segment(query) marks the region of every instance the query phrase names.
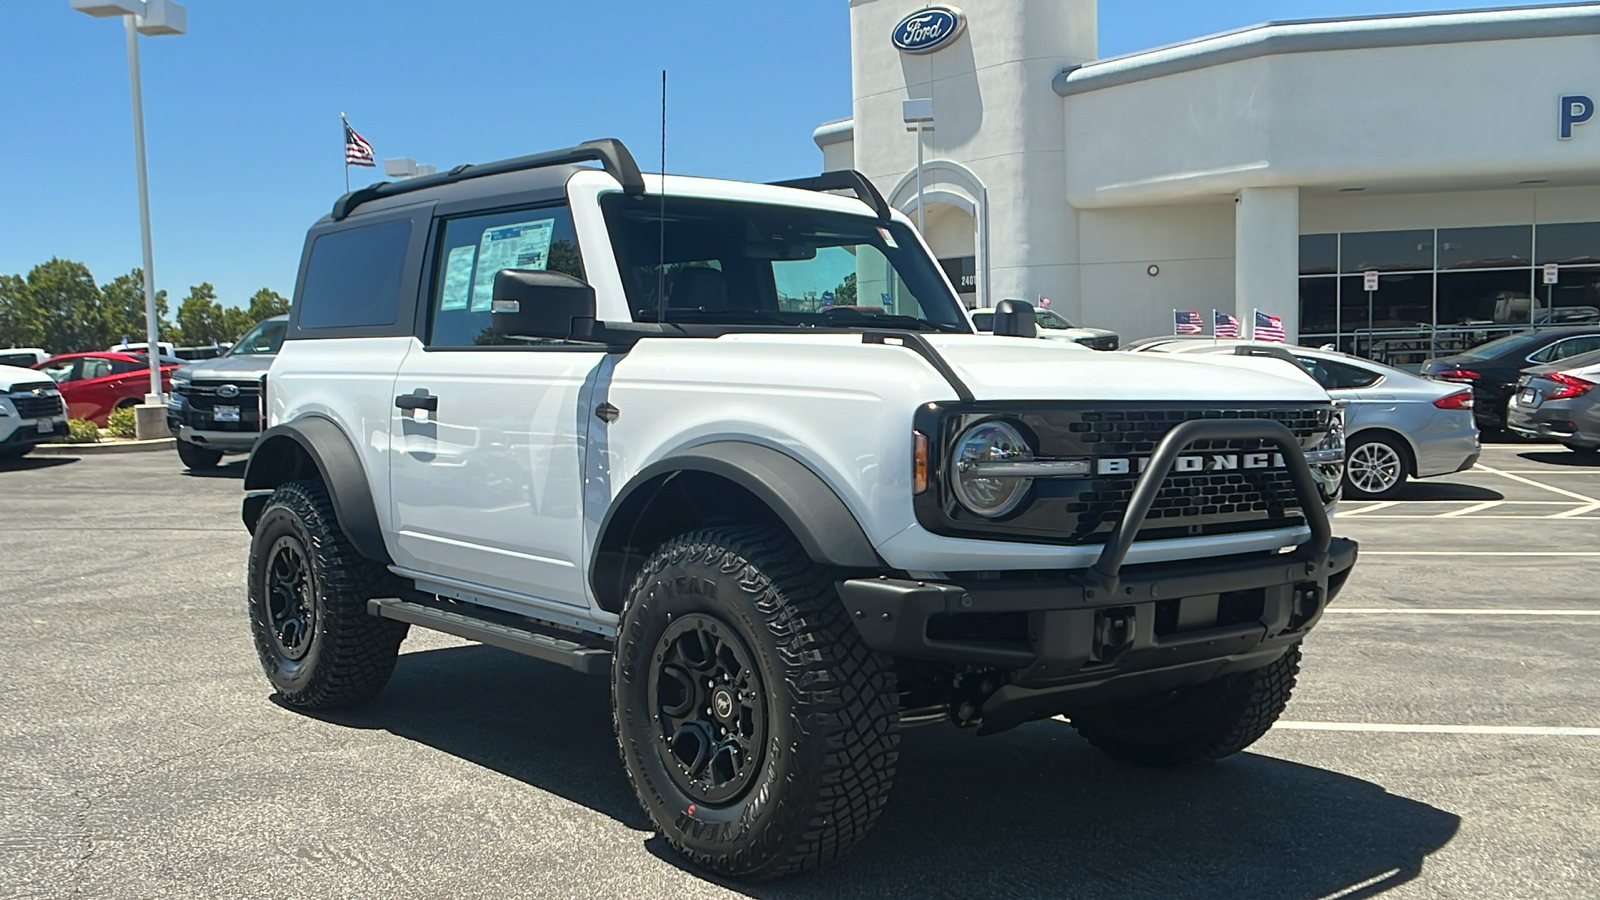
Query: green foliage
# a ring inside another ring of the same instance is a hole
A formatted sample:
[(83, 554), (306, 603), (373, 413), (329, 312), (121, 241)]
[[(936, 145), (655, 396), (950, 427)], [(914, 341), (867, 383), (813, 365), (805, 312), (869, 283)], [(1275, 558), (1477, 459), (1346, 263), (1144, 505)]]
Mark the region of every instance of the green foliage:
[[(250, 310), (224, 306), (217, 301), (214, 287), (208, 282), (191, 288), (189, 294), (181, 304), (177, 314), (178, 325), (186, 341), (193, 345), (203, 345), (215, 343), (230, 343), (255, 323), (256, 319)], [(262, 298), (262, 291), (252, 298), (252, 306), (259, 298), (266, 307), (272, 305), (272, 298)], [(264, 291), (281, 301), (281, 297), (269, 291)]]
[(102, 349), (107, 346), (100, 309), (101, 293), (87, 267), (81, 263), (54, 258), (47, 262), (36, 266), (28, 273), (26, 285), (41, 322), (45, 346), (58, 352), (65, 348)]
[(69, 424), (69, 434), (65, 439), (65, 443), (77, 444), (96, 443), (100, 440), (98, 427), (91, 421), (79, 419), (70, 419)]
[(0, 346), (38, 347), (45, 346), (44, 320), (24, 279), (20, 276), (0, 274)]
[(263, 286), (250, 299), (248, 307), (248, 317), (250, 321), (246, 329), (255, 323), (272, 317), (289, 313), (290, 303), (289, 299)]
[(834, 296), (833, 305), (838, 306), (857, 306), (857, 275), (853, 272), (846, 275), (843, 280), (833, 291)]
[[(101, 318), (104, 324), (103, 340), (93, 346), (97, 349), (114, 345), (124, 340), (133, 343), (145, 342), (147, 330), (142, 269), (135, 268), (128, 273), (118, 276), (101, 287)], [(157, 290), (156, 300), (160, 339), (177, 344), (182, 343), (182, 337), (170, 323), (166, 290)]]
[(137, 412), (132, 406), (114, 409), (108, 416), (106, 430), (116, 437), (131, 438), (136, 437)]

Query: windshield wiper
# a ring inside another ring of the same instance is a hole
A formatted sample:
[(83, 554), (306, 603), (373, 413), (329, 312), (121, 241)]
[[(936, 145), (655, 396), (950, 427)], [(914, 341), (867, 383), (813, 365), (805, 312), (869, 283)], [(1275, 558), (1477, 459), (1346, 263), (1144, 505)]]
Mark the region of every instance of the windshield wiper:
[(914, 316), (898, 314), (880, 314), (845, 308), (835, 308), (822, 312), (823, 317), (831, 324), (843, 324), (851, 326), (898, 328), (908, 330), (931, 330), (945, 332), (961, 331), (957, 326), (933, 322)]

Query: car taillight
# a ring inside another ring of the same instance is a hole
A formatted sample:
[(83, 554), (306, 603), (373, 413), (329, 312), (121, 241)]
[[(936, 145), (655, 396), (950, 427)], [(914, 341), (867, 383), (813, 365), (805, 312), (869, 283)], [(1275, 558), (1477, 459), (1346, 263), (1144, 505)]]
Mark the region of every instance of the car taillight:
[(1560, 373), (1549, 373), (1546, 377), (1562, 386), (1546, 396), (1546, 400), (1566, 399), (1581, 396), (1597, 385), (1595, 382), (1573, 376)]
[(1445, 380), (1455, 380), (1474, 381), (1483, 377), (1481, 374), (1473, 370), (1458, 368), (1440, 371), (1433, 376)]
[(1473, 391), (1465, 390), (1436, 399), (1433, 405), (1443, 410), (1470, 410), (1474, 408)]

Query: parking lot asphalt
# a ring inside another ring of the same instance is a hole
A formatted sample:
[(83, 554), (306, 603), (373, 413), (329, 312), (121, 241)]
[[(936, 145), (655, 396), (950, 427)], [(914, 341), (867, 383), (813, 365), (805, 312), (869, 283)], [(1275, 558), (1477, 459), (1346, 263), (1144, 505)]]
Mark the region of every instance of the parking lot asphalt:
[(361, 711), (315, 718), (277, 705), (254, 657), (241, 596), (248, 537), (238, 519), (240, 465), (193, 477), (169, 453), (0, 463), (0, 896), (13, 897), (996, 897), (1169, 898), (1600, 897), (1600, 653), (1600, 470), (1556, 448), (1493, 445), (1477, 470), (1418, 483), (1398, 503), (1345, 503), (1334, 529), (1363, 542), (1356, 575), (1306, 644), (1301, 682), (1282, 724), (1246, 753), (1196, 770), (1152, 771), (1110, 762), (1054, 720), (983, 739), (940, 725), (907, 730), (892, 799), (873, 836), (839, 866), (765, 886), (732, 885), (684, 868), (651, 832), (626, 783), (611, 735), (607, 683), (494, 649), (415, 629), (386, 693)]

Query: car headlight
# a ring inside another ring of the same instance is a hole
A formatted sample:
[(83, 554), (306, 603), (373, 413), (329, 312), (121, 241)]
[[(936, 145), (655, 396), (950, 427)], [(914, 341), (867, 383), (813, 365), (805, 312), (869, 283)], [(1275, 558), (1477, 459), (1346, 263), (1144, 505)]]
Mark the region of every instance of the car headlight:
[(989, 518), (1002, 516), (1016, 508), (1026, 495), (1034, 480), (1030, 477), (1000, 476), (983, 472), (985, 463), (1003, 463), (1026, 462), (1034, 459), (1033, 451), (1016, 427), (999, 420), (988, 420), (971, 426), (957, 438), (953, 455), (951, 486), (960, 505), (977, 515)]

